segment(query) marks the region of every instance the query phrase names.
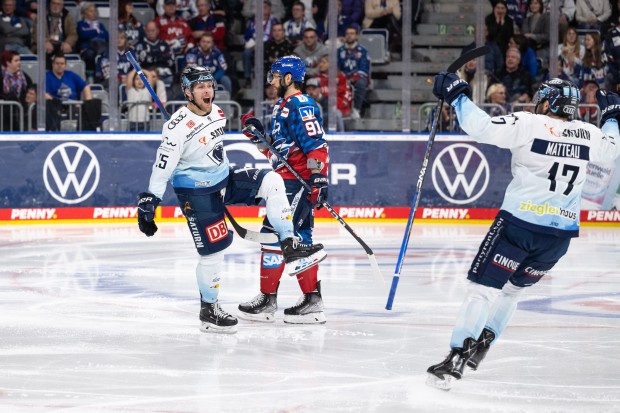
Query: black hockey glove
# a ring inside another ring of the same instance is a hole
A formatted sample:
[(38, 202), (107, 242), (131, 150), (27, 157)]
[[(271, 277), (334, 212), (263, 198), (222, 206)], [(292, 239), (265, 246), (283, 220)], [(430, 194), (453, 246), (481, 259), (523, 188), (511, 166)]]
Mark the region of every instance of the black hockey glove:
[(616, 93), (604, 91), (599, 89), (596, 93), (597, 102), (599, 107), (601, 111), (601, 124), (604, 124), (607, 120), (612, 119), (616, 119), (620, 122), (619, 115), (620, 117), (620, 96)]
[(265, 131), (264, 127), (259, 119), (255, 117), (252, 112), (248, 112), (241, 117), (241, 122), (243, 126), (243, 130), (242, 131), (253, 143), (258, 144), (262, 143), (261, 139), (257, 136), (250, 130), (249, 126), (254, 126), (258, 132), (265, 136)]
[(317, 210), (322, 209), (323, 203), (327, 201), (328, 197), (328, 179), (326, 175), (318, 173), (314, 173), (310, 175), (311, 192), (308, 196), (309, 201), (314, 205), (315, 205)]
[(154, 221), (155, 211), (161, 200), (153, 194), (146, 192), (138, 194), (138, 223), (140, 231), (149, 237), (154, 235), (158, 229)]
[(472, 92), (470, 85), (464, 80), (459, 78), (456, 74), (447, 72), (440, 72), (435, 78), (433, 89), (433, 93), (438, 99), (442, 99), (447, 103), (451, 105), (454, 100), (463, 93), (471, 98)]

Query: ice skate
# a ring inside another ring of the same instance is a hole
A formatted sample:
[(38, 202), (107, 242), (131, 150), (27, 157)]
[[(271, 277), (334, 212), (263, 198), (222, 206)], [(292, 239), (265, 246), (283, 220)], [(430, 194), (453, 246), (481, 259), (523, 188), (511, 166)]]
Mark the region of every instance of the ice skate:
[(450, 352), (445, 360), (438, 364), (431, 366), (427, 369), (428, 376), (426, 382), (427, 385), (443, 390), (450, 390), (454, 381), (462, 378), (464, 368), (468, 360), (475, 351), (477, 341), (472, 338), (468, 338), (464, 340), (462, 348), (453, 348)]
[(299, 243), (295, 238), (291, 237), (281, 241), (281, 248), (283, 257), (286, 264), (285, 270), (289, 275), (293, 276), (306, 270), (318, 264), (327, 257), (322, 244), (317, 244), (311, 245)]
[(323, 304), (320, 289), (320, 281), (318, 281), (316, 290), (306, 294), (303, 294), (296, 305), (284, 310), (284, 322), (290, 324), (323, 324), (327, 322), (323, 310)]
[(471, 358), (467, 362), (467, 366), (476, 371), (479, 365), (485, 357), (490, 348), (491, 343), (495, 340), (496, 337), (494, 332), (486, 328), (484, 328), (482, 332), (477, 341), (477, 344), (475, 352)]
[(208, 303), (201, 301), (201, 308), (199, 318), (201, 322), (200, 330), (203, 332), (212, 333), (223, 333), (230, 334), (238, 332), (236, 326), (238, 322), (237, 318), (226, 312), (220, 307), (219, 302), (212, 303)]
[(261, 292), (251, 300), (247, 302), (238, 305), (239, 312), (238, 315), (241, 319), (253, 321), (270, 322), (275, 322), (275, 312), (277, 309), (277, 293), (267, 294)]

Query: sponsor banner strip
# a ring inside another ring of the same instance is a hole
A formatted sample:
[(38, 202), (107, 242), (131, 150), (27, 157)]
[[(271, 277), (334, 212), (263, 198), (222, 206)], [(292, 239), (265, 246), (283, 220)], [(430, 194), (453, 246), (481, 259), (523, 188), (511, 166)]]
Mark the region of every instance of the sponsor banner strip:
[[(19, 222), (101, 221), (135, 221), (137, 217), (137, 207), (74, 207), (52, 208), (8, 208), (0, 209), (0, 224), (7, 224)], [(423, 207), (416, 210), (416, 219), (431, 222), (473, 222), (493, 220), (499, 209), (494, 208), (463, 208)], [(348, 220), (383, 221), (394, 221), (407, 220), (410, 207), (376, 207), (340, 206), (335, 208), (339, 215)], [(581, 223), (599, 223), (616, 224), (620, 223), (620, 211), (581, 211)], [(236, 218), (257, 220), (265, 217), (266, 211), (265, 207), (233, 206), (228, 208)], [(157, 220), (183, 220), (183, 214), (179, 207), (163, 206), (157, 209)], [(325, 210), (316, 211), (316, 219), (329, 220), (334, 218)]]

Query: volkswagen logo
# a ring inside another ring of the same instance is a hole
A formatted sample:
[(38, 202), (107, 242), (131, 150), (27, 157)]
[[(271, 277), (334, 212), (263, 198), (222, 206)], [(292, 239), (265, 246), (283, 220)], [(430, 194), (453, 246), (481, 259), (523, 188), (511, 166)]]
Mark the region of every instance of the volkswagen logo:
[(435, 189), (441, 197), (451, 203), (460, 205), (472, 202), (479, 198), (485, 191), (488, 185), (490, 177), (490, 169), (487, 160), (480, 150), (469, 144), (460, 143), (450, 145), (442, 150), (435, 159), (432, 168), (432, 179)]
[(67, 204), (77, 204), (89, 198), (98, 186), (100, 174), (100, 166), (94, 153), (88, 147), (79, 143), (72, 142), (59, 145), (49, 153), (44, 163), (43, 176), (45, 186), (49, 193), (58, 201)]

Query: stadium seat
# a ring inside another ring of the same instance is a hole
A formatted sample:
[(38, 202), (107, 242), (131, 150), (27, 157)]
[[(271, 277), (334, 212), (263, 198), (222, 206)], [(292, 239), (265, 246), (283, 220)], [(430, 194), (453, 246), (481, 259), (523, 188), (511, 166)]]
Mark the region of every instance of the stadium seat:
[(74, 72), (80, 76), (84, 80), (86, 80), (86, 76), (85, 63), (78, 54), (67, 54), (65, 55), (67, 66), (67, 70)]
[(151, 21), (155, 19), (155, 12), (148, 4), (144, 3), (139, 3), (133, 2), (133, 8), (134, 6), (133, 13), (134, 17), (144, 25)]
[(365, 29), (360, 32), (359, 43), (360, 45), (367, 49), (370, 61), (377, 64), (388, 63), (389, 61), (388, 37), (390, 33), (385, 29)]
[(38, 56), (33, 54), (25, 54), (21, 55), (20, 54), (21, 66), (22, 71), (28, 75), (34, 83), (40, 83), (37, 80), (39, 76), (38, 75), (39, 65)]

